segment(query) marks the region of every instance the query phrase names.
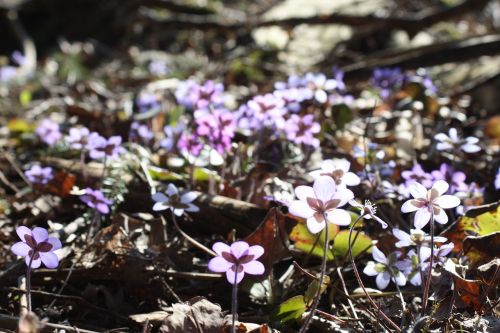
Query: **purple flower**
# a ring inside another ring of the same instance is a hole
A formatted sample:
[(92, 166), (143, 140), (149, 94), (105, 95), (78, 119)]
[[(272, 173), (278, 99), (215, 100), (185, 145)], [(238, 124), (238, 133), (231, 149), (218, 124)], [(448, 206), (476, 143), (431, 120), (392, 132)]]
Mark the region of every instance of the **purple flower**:
[(188, 155), (195, 156), (195, 157), (200, 155), (201, 151), (203, 148), (203, 144), (199, 137), (197, 135), (189, 133), (183, 133), (179, 139), (178, 143), (178, 147), (181, 153)]
[(380, 95), (383, 99), (387, 99), (394, 90), (399, 89), (405, 80), (405, 76), (399, 68), (375, 68), (372, 75), (372, 85), (380, 91)]
[(211, 80), (206, 81), (203, 85), (200, 85), (191, 80), (187, 80), (179, 85), (175, 93), (178, 103), (190, 109), (205, 109), (210, 106), (215, 107), (223, 105), (223, 96), (224, 88), (223, 84), (217, 83)]
[(282, 129), (285, 125), (284, 117), (288, 112), (285, 106), (285, 102), (283, 99), (272, 94), (268, 94), (255, 96), (238, 110), (238, 127), (245, 129), (260, 129), (263, 127), (275, 128)]
[(37, 128), (35, 132), (41, 141), (45, 143), (50, 146), (54, 145), (57, 141), (61, 139), (62, 135), (59, 128), (58, 124), (48, 119), (44, 119)]
[(234, 137), (235, 129), (235, 119), (233, 113), (225, 109), (212, 109), (210, 110), (197, 110), (194, 114), (196, 125), (196, 134), (201, 138), (205, 139), (206, 143), (220, 154), (223, 154), (231, 149), (232, 138)]
[(39, 268), (42, 262), (47, 268), (55, 268), (59, 265), (59, 260), (57, 256), (54, 252), (62, 247), (60, 240), (56, 238), (49, 237), (46, 229), (40, 227), (36, 227), (32, 230), (24, 226), (20, 226), (15, 230), (21, 241), (14, 244), (11, 248), (11, 250), (15, 255), (25, 257), (26, 264), (31, 268)]
[(170, 70), (166, 64), (164, 60), (158, 59), (151, 61), (148, 66), (148, 68), (151, 74), (159, 76), (164, 76), (170, 73)]
[(328, 92), (336, 89), (340, 90), (345, 87), (343, 80), (343, 73), (341, 72), (340, 76), (339, 76), (341, 80), (333, 79), (328, 79), (324, 74), (320, 73), (306, 73), (303, 79), (307, 87), (308, 87), (314, 91), (314, 97), (316, 101), (323, 104), (327, 102), (328, 98)]
[[(395, 228), (393, 230), (393, 234), (399, 241), (394, 245), (399, 248), (418, 245), (421, 246), (430, 243), (431, 239), (430, 235), (426, 235), (424, 231), (420, 229), (411, 229), (409, 234), (399, 229)], [(439, 242), (443, 243), (447, 241), (447, 238), (439, 236), (434, 236), (434, 242)]]
[(49, 181), (53, 179), (53, 169), (50, 167), (45, 167), (43, 168), (38, 165), (33, 165), (29, 170), (25, 171), (25, 174), (29, 181), (34, 184), (39, 184), (43, 185), (48, 183)]
[(302, 117), (294, 114), (293, 113), (287, 121), (284, 129), (286, 134), (287, 139), (298, 145), (302, 144), (311, 146), (315, 147), (319, 147), (320, 143), (319, 139), (315, 138), (314, 135), (319, 133), (321, 128), (319, 124), (314, 121), (314, 115), (309, 114)]
[(401, 286), (406, 285), (406, 276), (402, 273), (398, 267), (399, 265), (397, 260), (400, 254), (399, 252), (392, 252), (388, 257), (376, 247), (374, 245), (372, 249), (372, 253), (373, 259), (377, 262), (369, 261), (363, 271), (366, 275), (371, 276), (376, 276), (376, 283), (378, 288), (382, 290), (386, 288), (391, 280)]
[(466, 177), (465, 173), (461, 172), (462, 171), (453, 172), (453, 169), (445, 163), (442, 163), (439, 170), (435, 170), (431, 172), (432, 176), (433, 176), (434, 180), (445, 180), (450, 184), (449, 193), (452, 194), (456, 192), (460, 192), (467, 191), (468, 187), (465, 181)]
[(138, 122), (133, 122), (130, 128), (130, 132), (129, 136), (131, 140), (134, 140), (142, 142), (147, 144), (148, 143), (154, 138), (154, 134), (149, 128), (146, 124), (141, 124)]
[(80, 150), (86, 147), (88, 142), (88, 137), (90, 133), (88, 128), (84, 127), (74, 127), (69, 129), (69, 134), (65, 139), (72, 149), (79, 150)]
[(7, 82), (13, 79), (17, 74), (17, 68), (13, 66), (1, 66), (0, 69), (0, 82)]
[[(440, 247), (436, 247), (434, 250), (434, 255), (433, 266), (438, 265), (444, 266), (445, 263), (447, 259), (448, 254), (453, 250), (454, 246), (454, 244), (450, 242), (451, 243), (441, 245)], [(429, 252), (430, 254), (430, 250), (429, 248)]]
[(411, 249), (408, 253), (406, 259), (397, 262), (396, 265), (399, 270), (403, 272), (407, 279), (412, 285), (416, 286), (420, 286), (422, 283), (422, 279), (421, 272), (425, 272), (429, 265), (426, 261), (430, 258), (431, 254), (430, 248), (426, 247), (421, 247), (419, 253), (420, 251), (420, 255), (418, 258), (415, 250)]
[(425, 172), (422, 168), (420, 164), (415, 164), (412, 170), (407, 170), (403, 171), (401, 175), (402, 175), (403, 179), (405, 179), (405, 184), (408, 186), (416, 182), (420, 183), (427, 188), (431, 187), (432, 185), (432, 175), (428, 173)]
[(99, 190), (93, 190), (90, 188), (86, 188), (84, 194), (80, 196), (80, 200), (87, 204), (88, 207), (96, 209), (99, 212), (103, 214), (107, 214), (111, 211), (109, 206), (114, 202), (112, 200), (108, 199), (104, 196), (103, 192)]
[(196, 192), (186, 192), (181, 195), (175, 185), (169, 184), (167, 188), (166, 194), (158, 192), (152, 195), (152, 199), (156, 202), (153, 207), (153, 211), (159, 211), (169, 209), (173, 210), (173, 213), (178, 216), (183, 215), (184, 211), (191, 212), (198, 212), (200, 209), (191, 202), (196, 199), (198, 195)]
[(122, 139), (120, 136), (113, 136), (106, 140), (105, 138), (96, 133), (91, 133), (88, 139), (89, 156), (93, 159), (98, 159), (106, 157), (106, 158), (113, 159), (117, 157), (125, 151), (123, 147), (121, 147)]
[(331, 223), (339, 225), (349, 225), (351, 222), (351, 218), (348, 212), (338, 208), (345, 205), (354, 196), (352, 192), (344, 187), (336, 185), (334, 180), (328, 176), (320, 176), (314, 182), (313, 187), (307, 186), (299, 186), (295, 189), (295, 193), (298, 199), (292, 202), (289, 207), (290, 213), (302, 218), (307, 219), (307, 227), (311, 233), (316, 234), (325, 228), (326, 223), (325, 218)]
[(464, 139), (459, 139), (457, 129), (451, 127), (447, 135), (444, 133), (439, 133), (433, 137), (438, 141), (436, 148), (441, 151), (451, 150), (458, 148), (462, 149), (465, 153), (475, 153), (481, 150), (480, 146), (478, 145), (479, 139), (478, 138), (469, 136)]
[(421, 229), (428, 223), (432, 216), (435, 221), (441, 224), (444, 224), (448, 222), (448, 217), (443, 209), (453, 208), (460, 204), (460, 200), (456, 197), (451, 195), (443, 195), (448, 190), (449, 184), (442, 180), (439, 181), (435, 182), (431, 189), (427, 190), (424, 186), (418, 183), (414, 183), (410, 185), (410, 193), (414, 198), (407, 201), (402, 205), (401, 210), (404, 213), (416, 211), (414, 219), (414, 224), (416, 228)]
[(245, 274), (245, 273), (253, 275), (262, 275), (265, 270), (264, 265), (260, 262), (256, 260), (263, 255), (264, 251), (263, 247), (259, 245), (249, 246), (249, 244), (243, 241), (238, 241), (233, 243), (229, 246), (221, 242), (215, 243), (212, 247), (213, 250), (218, 256), (211, 259), (208, 264), (208, 269), (214, 272), (221, 273), (225, 272), (228, 282), (232, 284), (239, 284), (242, 280)]
[(182, 133), (183, 133), (186, 127), (185, 123), (181, 122), (178, 122), (176, 126), (165, 126), (164, 129), (165, 137), (160, 143), (161, 147), (162, 147), (169, 152), (175, 147), (176, 142), (178, 142)]
[(150, 93), (141, 93), (137, 98), (136, 104), (138, 108), (139, 113), (144, 113), (161, 108), (161, 103), (157, 95)]
[(320, 176), (328, 176), (332, 177), (337, 185), (355, 186), (360, 184), (360, 178), (354, 173), (349, 171), (350, 167), (350, 162), (345, 159), (332, 159), (328, 160), (324, 160), (321, 165), (321, 170), (313, 171), (309, 173), (314, 179), (318, 178)]

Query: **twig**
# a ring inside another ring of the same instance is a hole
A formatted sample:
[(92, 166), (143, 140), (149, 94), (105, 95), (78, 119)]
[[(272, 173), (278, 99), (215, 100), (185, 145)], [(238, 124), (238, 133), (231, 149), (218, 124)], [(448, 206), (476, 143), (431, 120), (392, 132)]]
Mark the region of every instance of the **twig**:
[[(183, 231), (181, 229), (178, 224), (176, 220), (175, 215), (172, 210), (171, 214), (173, 223), (178, 232), (182, 235), (185, 239), (196, 247), (210, 255), (214, 257), (218, 255), (213, 251), (197, 241), (191, 237)], [(162, 222), (166, 223), (163, 216), (161, 216)]]

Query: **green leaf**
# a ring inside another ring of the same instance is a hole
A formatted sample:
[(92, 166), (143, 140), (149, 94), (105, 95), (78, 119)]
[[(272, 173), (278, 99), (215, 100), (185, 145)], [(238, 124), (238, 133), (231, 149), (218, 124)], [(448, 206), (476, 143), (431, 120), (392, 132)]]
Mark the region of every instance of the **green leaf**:
[[(306, 301), (307, 306), (311, 306), (314, 299), (317, 293), (319, 286), (319, 280), (314, 280), (309, 284), (308, 288), (305, 293), (304, 297), (305, 303)], [(330, 280), (329, 276), (325, 274), (322, 285), (320, 294), (321, 294), (325, 291), (327, 287), (330, 282)]]
[(276, 319), (283, 323), (298, 319), (305, 312), (307, 308), (303, 295), (299, 295), (291, 298), (281, 303), (274, 315)]
[(347, 105), (343, 104), (336, 106), (332, 108), (332, 112), (334, 120), (335, 125), (337, 129), (342, 130), (346, 124), (353, 120), (353, 114), (351, 110)]
[(178, 174), (165, 169), (160, 168), (158, 167), (150, 166), (149, 168), (148, 166), (148, 171), (153, 180), (162, 181), (168, 181), (183, 180), (182, 176)]
[(31, 91), (27, 90), (22, 90), (19, 96), (19, 100), (20, 104), (24, 107), (28, 106), (32, 99), (32, 96)]
[(194, 177), (195, 181), (203, 182), (204, 181), (208, 181), (211, 177), (217, 181), (220, 181), (220, 177), (218, 173), (206, 168), (196, 167), (195, 166), (194, 173)]
[[(353, 231), (351, 242), (357, 239), (353, 242), (352, 249), (354, 258), (364, 251), (371, 253), (372, 239), (364, 233), (360, 232), (356, 238), (355, 236), (357, 231)], [(333, 252), (335, 256), (345, 257), (349, 255), (349, 230), (341, 230), (337, 235), (334, 242), (333, 248)]]
[[(295, 242), (294, 247), (306, 253), (310, 252), (314, 255), (319, 257), (323, 257), (324, 239), (325, 235), (324, 230), (319, 234), (315, 235), (309, 232), (306, 225), (301, 223), (297, 223), (292, 230), (289, 236), (291, 240)], [(339, 228), (337, 225), (330, 224), (328, 225), (329, 233), (329, 241), (335, 238)], [(327, 253), (327, 259), (332, 260), (334, 256), (330, 249)]]

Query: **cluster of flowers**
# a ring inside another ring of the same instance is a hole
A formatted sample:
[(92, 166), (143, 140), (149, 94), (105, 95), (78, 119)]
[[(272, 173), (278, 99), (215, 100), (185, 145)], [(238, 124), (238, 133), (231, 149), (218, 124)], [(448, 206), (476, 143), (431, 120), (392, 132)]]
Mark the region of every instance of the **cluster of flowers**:
[[(18, 71), (18, 67), (9, 65), (4, 65), (6, 66), (0, 66), (0, 83), (10, 81), (16, 77)], [(19, 66), (23, 66), (25, 64), (26, 60), (25, 56), (20, 52), (18, 51), (14, 51), (11, 56), (12, 62)]]

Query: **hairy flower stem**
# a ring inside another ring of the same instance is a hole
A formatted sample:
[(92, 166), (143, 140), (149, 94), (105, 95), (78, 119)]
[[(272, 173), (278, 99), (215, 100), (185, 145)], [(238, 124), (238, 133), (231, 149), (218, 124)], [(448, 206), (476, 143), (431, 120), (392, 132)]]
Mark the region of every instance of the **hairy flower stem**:
[(381, 317), (387, 321), (397, 332), (401, 332), (401, 328), (385, 315), (369, 294), (366, 289), (363, 283), (358, 270), (357, 269), (352, 251), (352, 233), (356, 225), (361, 219), (363, 215), (360, 215), (355, 221), (352, 225), (349, 232), (349, 236), (348, 243), (349, 253), (353, 270), (359, 285), (361, 287), (367, 298), (374, 308), (377, 309), (377, 313), (379, 313)]
[(328, 238), (329, 234), (328, 229), (328, 221), (324, 213), (323, 217), (325, 221), (325, 226), (324, 230), (325, 234), (322, 259), (318, 290), (317, 291), (312, 305), (310, 308), (310, 313), (306, 319), (299, 332), (300, 333), (304, 333), (306, 332), (311, 321), (318, 306), (324, 281), (326, 270), (326, 266), (328, 246)]
[(430, 223), (431, 247), (431, 253), (429, 261), (429, 269), (425, 283), (422, 300), (422, 316), (424, 316), (426, 311), (427, 306), (430, 287), (430, 283), (432, 278), (432, 271), (434, 255), (434, 213), (432, 210)]
[(31, 268), (34, 256), (38, 253), (35, 251), (30, 258), (30, 259), (27, 270), (26, 281), (27, 302), (27, 305), (28, 313), (32, 312), (31, 293)]
[(235, 276), (233, 285), (232, 290), (232, 324), (231, 333), (236, 333), (236, 328), (235, 324), (237, 315), (237, 291), (238, 287), (237, 280), (237, 274), (239, 266), (240, 265), (236, 265), (235, 272)]

